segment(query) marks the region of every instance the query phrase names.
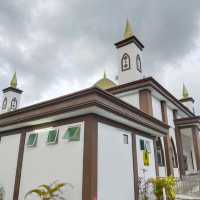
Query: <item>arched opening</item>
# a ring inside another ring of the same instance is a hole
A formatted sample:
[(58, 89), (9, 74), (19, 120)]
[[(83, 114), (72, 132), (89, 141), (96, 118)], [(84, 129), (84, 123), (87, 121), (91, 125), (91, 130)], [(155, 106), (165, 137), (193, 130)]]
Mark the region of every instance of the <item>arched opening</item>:
[(158, 137), (156, 140), (156, 144), (157, 158), (157, 163), (160, 167), (165, 166), (164, 152), (163, 149), (162, 143), (160, 138)]
[(171, 149), (172, 157), (173, 167), (176, 168), (178, 167), (177, 155), (175, 145), (173, 140), (171, 137)]

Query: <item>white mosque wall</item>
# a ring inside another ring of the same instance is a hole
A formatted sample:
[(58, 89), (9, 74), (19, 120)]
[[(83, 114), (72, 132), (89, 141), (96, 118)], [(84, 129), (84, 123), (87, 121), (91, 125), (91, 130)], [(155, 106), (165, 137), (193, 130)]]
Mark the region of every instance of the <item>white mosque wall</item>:
[[(133, 165), (132, 144), (132, 140), (131, 133), (124, 130), (100, 123), (98, 125), (98, 196), (97, 200), (106, 200), (110, 199), (125, 200), (123, 199), (130, 200), (134, 200), (134, 182)], [(128, 144), (124, 143), (124, 136), (128, 138)]]
[(161, 105), (160, 100), (153, 96), (152, 97), (152, 104), (153, 112), (153, 116), (159, 120), (162, 121), (162, 116)]
[[(145, 177), (145, 180), (148, 180), (150, 178), (155, 178), (156, 176), (155, 159), (154, 150), (153, 139), (152, 139), (142, 136), (137, 135), (136, 138), (137, 153), (138, 169), (138, 173), (139, 177)], [(150, 149), (151, 151), (149, 155), (150, 156), (149, 160), (150, 160), (149, 166), (145, 166), (144, 164), (143, 157), (143, 150), (140, 149), (140, 140), (148, 141), (150, 145)]]
[[(22, 169), (22, 173), (20, 190), (19, 199), (24, 199), (25, 194), (32, 189), (33, 189), (40, 185), (45, 184), (49, 184), (55, 181), (63, 182), (72, 184), (74, 188), (72, 189), (66, 187), (66, 194), (70, 200), (82, 200), (82, 185), (83, 163), (84, 134), (84, 123), (71, 124), (57, 127), (55, 128), (59, 130), (59, 135), (58, 144), (47, 145), (47, 135), (48, 131), (44, 129), (39, 131), (37, 146), (32, 148), (25, 146), (23, 164)], [(80, 124), (81, 126), (80, 141), (69, 142), (63, 139), (63, 136), (68, 127), (74, 125), (79, 125)], [(30, 196), (30, 199), (32, 200), (35, 198)], [(28, 140), (28, 132), (26, 141)]]
[(11, 200), (13, 197), (15, 180), (16, 168), (17, 168), (18, 152), (20, 140), (20, 134), (15, 134), (17, 135), (7, 136), (3, 136), (1, 137), (0, 146), (0, 159), (1, 157), (0, 166), (0, 187), (1, 185), (4, 189), (5, 193), (5, 200)]
[(123, 93), (119, 95), (117, 95), (117, 97), (129, 104), (139, 109), (140, 108), (139, 99), (139, 93), (137, 92), (130, 92), (128, 93)]

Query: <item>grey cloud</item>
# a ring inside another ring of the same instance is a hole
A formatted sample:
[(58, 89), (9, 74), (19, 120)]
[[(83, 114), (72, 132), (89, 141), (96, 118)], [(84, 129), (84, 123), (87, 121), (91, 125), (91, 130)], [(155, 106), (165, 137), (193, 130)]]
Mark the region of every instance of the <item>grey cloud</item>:
[(88, 0), (83, 1), (79, 0), (40, 0), (30, 1), (24, 0), (12, 1), (0, 0), (0, 77), (1, 75), (0, 83), (1, 89), (6, 86), (9, 81), (12, 72), (16, 69), (18, 74), (19, 83), (24, 92), (23, 98), (25, 105), (55, 96), (61, 95), (72, 90), (90, 86), (103, 72), (105, 68), (112, 79), (117, 73), (116, 53), (113, 44), (122, 38), (125, 21), (128, 17), (133, 25), (134, 32), (137, 36), (145, 45), (144, 65), (147, 72), (152, 75), (158, 70), (162, 71), (162, 66), (168, 63), (173, 63), (182, 58), (195, 47), (194, 41), (197, 37), (200, 8), (200, 1), (186, 1), (188, 0), (176, 1), (170, 0), (166, 1), (150, 0), (127, 0), (123, 1), (107, 0), (96, 1)]

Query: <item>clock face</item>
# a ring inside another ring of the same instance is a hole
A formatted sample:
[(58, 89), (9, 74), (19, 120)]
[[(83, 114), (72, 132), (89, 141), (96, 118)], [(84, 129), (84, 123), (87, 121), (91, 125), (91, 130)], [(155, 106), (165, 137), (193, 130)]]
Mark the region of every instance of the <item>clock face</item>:
[(17, 101), (16, 97), (14, 97), (11, 102), (11, 111), (13, 111), (17, 109)]
[(139, 55), (137, 55), (136, 58), (136, 66), (138, 71), (141, 72), (142, 72), (142, 65), (141, 67), (142, 63), (141, 65), (141, 59)]
[(130, 56), (126, 53), (125, 53), (122, 58), (121, 61), (121, 69), (122, 71), (126, 71), (130, 69), (131, 67)]
[(5, 97), (3, 101), (2, 108), (2, 110), (5, 110), (7, 106), (7, 97)]

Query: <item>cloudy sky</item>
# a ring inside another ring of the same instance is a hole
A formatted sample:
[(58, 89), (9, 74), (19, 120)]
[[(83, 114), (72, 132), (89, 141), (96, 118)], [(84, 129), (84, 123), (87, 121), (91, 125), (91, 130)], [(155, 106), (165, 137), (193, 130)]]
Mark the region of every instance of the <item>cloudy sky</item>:
[(114, 79), (117, 74), (118, 67), (115, 48), (113, 44), (122, 39), (126, 19), (128, 18), (133, 27), (135, 35), (142, 41), (145, 46), (143, 61), (143, 67), (147, 75), (155, 77), (164, 86), (172, 92), (176, 97), (180, 97), (182, 84), (185, 83), (189, 90), (191, 95), (196, 99), (197, 105), (197, 110), (200, 105), (200, 83), (199, 79), (200, 71), (200, 0), (180, 0), (176, 1), (172, 0), (163, 1), (159, 0), (126, 0), (122, 1), (110, 0), (38, 0), (31, 1), (23, 0), (0, 0), (0, 88), (2, 89), (8, 86), (9, 82), (14, 71), (17, 71), (19, 87), (24, 90), (23, 99), (23, 106), (27, 105), (48, 99), (91, 86), (103, 75), (105, 69), (109, 78)]

